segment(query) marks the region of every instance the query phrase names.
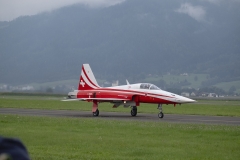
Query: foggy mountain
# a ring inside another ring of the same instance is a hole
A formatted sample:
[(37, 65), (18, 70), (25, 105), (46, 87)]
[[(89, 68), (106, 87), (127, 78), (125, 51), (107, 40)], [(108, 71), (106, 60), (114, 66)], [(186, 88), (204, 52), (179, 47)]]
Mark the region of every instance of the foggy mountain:
[(98, 78), (118, 79), (120, 77), (132, 77), (142, 74), (151, 74), (182, 73), (186, 72), (191, 73), (207, 73), (219, 81), (240, 80), (240, 2), (232, 0), (227, 1), (197, 0), (174, 0), (170, 1), (148, 0), (127, 0), (119, 4), (107, 7), (95, 8), (90, 8), (83, 5), (74, 5), (65, 7), (54, 11), (31, 16), (24, 16), (8, 22), (0, 22), (0, 83), (15, 84), (24, 84), (34, 82), (45, 82), (69, 79), (78, 79), (81, 71), (81, 67), (83, 63), (89, 63)]

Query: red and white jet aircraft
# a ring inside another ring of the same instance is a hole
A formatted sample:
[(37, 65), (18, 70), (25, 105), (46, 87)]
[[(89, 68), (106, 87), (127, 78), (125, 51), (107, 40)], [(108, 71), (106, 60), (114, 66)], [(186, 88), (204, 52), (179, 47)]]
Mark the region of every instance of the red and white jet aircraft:
[(137, 113), (137, 106), (140, 106), (140, 103), (151, 103), (158, 104), (159, 113), (158, 116), (159, 118), (163, 118), (164, 114), (163, 115), (162, 104), (172, 104), (177, 105), (175, 104), (191, 103), (196, 101), (179, 95), (162, 90), (153, 84), (145, 83), (129, 84), (127, 80), (127, 85), (103, 88), (99, 86), (93, 74), (89, 64), (83, 64), (79, 83), (78, 90), (73, 91), (68, 93), (68, 97), (65, 101), (72, 101), (79, 100), (91, 102), (93, 103), (92, 110), (93, 116), (99, 116), (98, 103), (103, 102), (109, 102), (113, 104), (113, 108), (116, 108), (122, 105), (125, 107), (131, 107), (131, 115), (136, 117)]

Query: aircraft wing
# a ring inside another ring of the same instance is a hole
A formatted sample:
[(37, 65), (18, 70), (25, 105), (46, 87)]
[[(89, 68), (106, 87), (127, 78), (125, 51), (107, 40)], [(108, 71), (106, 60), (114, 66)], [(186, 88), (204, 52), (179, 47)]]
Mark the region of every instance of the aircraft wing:
[(84, 99), (69, 99), (71, 98), (62, 100), (60, 101), (82, 101)]
[(78, 98), (74, 99), (68, 98), (70, 99), (61, 100), (64, 101), (83, 101), (90, 100), (105, 101), (127, 101), (131, 99), (123, 98)]

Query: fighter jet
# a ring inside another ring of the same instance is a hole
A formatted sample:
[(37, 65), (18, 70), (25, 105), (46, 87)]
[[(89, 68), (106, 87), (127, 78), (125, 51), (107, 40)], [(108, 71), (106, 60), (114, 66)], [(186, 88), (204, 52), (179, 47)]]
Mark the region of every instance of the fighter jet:
[(93, 116), (98, 116), (99, 114), (98, 104), (102, 102), (109, 102), (113, 104), (113, 108), (116, 108), (122, 105), (125, 107), (131, 107), (131, 116), (137, 116), (137, 109), (141, 103), (148, 103), (157, 104), (159, 110), (158, 117), (163, 119), (164, 115), (162, 105), (165, 104), (172, 104), (175, 106), (176, 104), (191, 103), (196, 101), (170, 92), (168, 92), (163, 90), (157, 87), (156, 85), (148, 83), (142, 83), (130, 84), (127, 80), (127, 85), (116, 86), (112, 87), (100, 87), (97, 82), (89, 64), (83, 64), (79, 82), (78, 86), (78, 90), (74, 90), (73, 92), (69, 92), (67, 99), (62, 101), (83, 101), (92, 102), (92, 110)]

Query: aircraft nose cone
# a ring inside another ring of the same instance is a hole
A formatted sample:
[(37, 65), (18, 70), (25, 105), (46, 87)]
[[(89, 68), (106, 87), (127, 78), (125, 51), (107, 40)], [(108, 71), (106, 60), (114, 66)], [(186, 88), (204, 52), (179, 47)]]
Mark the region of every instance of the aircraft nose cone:
[(196, 101), (189, 98), (184, 97), (180, 96), (177, 98), (180, 103), (192, 103), (196, 102)]

